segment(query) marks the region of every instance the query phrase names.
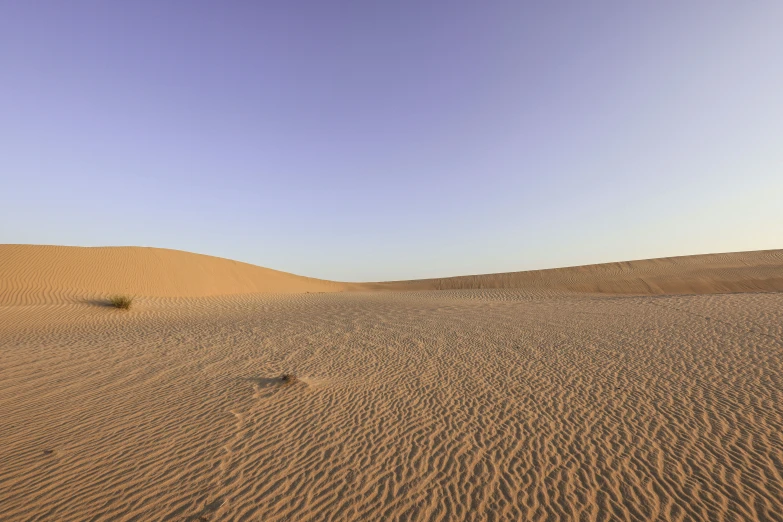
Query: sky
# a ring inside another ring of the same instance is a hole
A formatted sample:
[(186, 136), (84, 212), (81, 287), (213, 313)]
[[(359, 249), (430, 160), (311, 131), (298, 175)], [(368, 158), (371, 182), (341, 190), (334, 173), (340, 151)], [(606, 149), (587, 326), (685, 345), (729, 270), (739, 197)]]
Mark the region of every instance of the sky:
[(122, 2), (5, 0), (0, 3), (0, 243), (156, 246), (220, 256), (308, 276), (347, 281), (391, 280), (524, 270), (677, 255), (783, 248), (783, 1), (628, 1), (265, 1), (139, 0)]

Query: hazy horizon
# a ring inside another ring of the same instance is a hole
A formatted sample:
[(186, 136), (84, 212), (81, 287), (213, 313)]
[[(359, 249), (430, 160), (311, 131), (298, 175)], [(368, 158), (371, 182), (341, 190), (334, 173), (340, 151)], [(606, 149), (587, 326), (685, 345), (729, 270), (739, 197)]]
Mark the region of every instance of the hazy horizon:
[(434, 4), (368, 4), (355, 2), (291, 4), (137, 2), (124, 4), (78, 2), (8, 2), (0, 6), (0, 121), (2, 193), (0, 242), (89, 246), (139, 245), (175, 249), (222, 257), (307, 276), (344, 281), (396, 280), (516, 271), (670, 256), (782, 248), (783, 244), (783, 146), (783, 32), (783, 4), (776, 2), (630, 5), (621, 2), (528, 4), (512, 2)]

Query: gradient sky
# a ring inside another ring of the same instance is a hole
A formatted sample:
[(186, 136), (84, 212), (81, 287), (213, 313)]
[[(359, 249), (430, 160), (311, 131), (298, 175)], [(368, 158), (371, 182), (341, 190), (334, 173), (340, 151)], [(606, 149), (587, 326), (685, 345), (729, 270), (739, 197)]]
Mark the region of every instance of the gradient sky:
[(783, 248), (783, 1), (505, 2), (243, 1), (4, 1), (0, 2), (0, 242), (81, 245), (140, 245), (173, 248), (220, 256), (310, 276), (342, 280), (383, 280), (498, 272), (686, 254)]

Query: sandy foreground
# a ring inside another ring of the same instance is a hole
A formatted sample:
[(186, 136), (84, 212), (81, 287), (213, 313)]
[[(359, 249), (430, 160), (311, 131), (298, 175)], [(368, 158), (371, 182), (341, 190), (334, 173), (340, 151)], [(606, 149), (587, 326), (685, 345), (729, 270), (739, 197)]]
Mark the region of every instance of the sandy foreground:
[[(87, 521), (560, 520), (783, 520), (783, 250), (662, 259), (542, 271), (394, 283), (348, 284), (311, 279), (208, 256), (148, 248), (80, 248), (0, 245), (0, 520)], [(117, 292), (137, 295), (133, 308), (125, 312), (105, 306), (106, 297)], [(296, 382), (282, 383), (282, 373), (297, 374)]]

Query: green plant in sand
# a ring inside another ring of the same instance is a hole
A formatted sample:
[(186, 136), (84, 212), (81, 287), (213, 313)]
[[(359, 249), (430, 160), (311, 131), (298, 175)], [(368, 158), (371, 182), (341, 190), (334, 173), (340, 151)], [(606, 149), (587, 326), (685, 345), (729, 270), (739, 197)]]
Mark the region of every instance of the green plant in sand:
[(109, 298), (109, 302), (113, 307), (124, 310), (127, 310), (131, 308), (133, 301), (133, 297), (122, 295), (116, 295)]

